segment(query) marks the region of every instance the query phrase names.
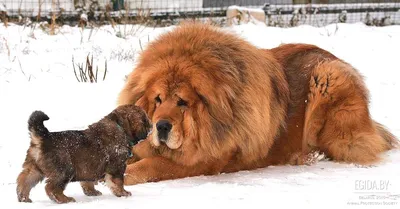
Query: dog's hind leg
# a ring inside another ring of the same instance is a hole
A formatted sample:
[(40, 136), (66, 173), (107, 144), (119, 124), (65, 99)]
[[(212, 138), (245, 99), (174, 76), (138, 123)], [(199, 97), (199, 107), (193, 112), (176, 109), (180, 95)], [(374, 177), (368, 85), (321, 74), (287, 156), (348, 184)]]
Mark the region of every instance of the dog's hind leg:
[(85, 195), (90, 196), (99, 196), (103, 194), (100, 191), (96, 190), (94, 186), (96, 184), (93, 182), (89, 182), (85, 181), (87, 182), (80, 182), (80, 184)]
[(304, 134), (303, 139), (303, 151), (308, 151), (311, 149), (317, 149), (325, 153), (328, 157), (335, 161), (362, 164), (370, 164), (378, 161), (380, 153), (388, 149), (389, 144), (381, 135), (370, 115), (368, 107), (368, 92), (362, 79), (356, 70), (346, 63), (339, 61), (323, 62), (315, 68), (311, 76), (310, 85), (310, 91), (306, 110)]
[(75, 199), (71, 197), (68, 197), (63, 193), (66, 186), (69, 182), (69, 179), (64, 177), (56, 176), (58, 177), (49, 177), (49, 178), (45, 187), (46, 192), (49, 198), (53, 201), (60, 204), (63, 203), (75, 202)]
[(33, 162), (31, 162), (29, 158), (27, 158), (23, 166), (23, 170), (19, 175), (17, 179), (17, 191), (18, 201), (21, 202), (32, 202), (30, 198), (29, 197), (31, 189), (36, 186), (39, 182), (43, 180), (44, 177), (42, 173), (36, 166)]

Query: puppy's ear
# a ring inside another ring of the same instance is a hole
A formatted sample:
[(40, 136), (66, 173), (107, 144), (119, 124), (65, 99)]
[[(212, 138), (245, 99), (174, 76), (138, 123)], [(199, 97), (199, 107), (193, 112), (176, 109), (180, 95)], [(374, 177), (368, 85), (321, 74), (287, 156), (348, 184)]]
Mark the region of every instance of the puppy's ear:
[(128, 119), (128, 113), (117, 111), (119, 110), (114, 110), (114, 111), (110, 113), (107, 117), (109, 119), (113, 121), (123, 129), (125, 129), (124, 130), (128, 136), (132, 137), (132, 130), (130, 122)]
[(116, 110), (115, 110), (112, 112), (108, 115), (107, 114), (107, 118), (113, 121), (117, 124), (122, 127), (124, 127), (124, 122), (123, 117), (122, 119), (120, 115), (122, 114), (118, 114)]

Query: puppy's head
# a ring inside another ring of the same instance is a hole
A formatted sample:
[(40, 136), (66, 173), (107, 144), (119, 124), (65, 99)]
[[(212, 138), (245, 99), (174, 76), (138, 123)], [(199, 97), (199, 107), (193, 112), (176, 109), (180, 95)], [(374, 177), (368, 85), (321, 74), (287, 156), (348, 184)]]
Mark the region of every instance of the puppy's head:
[(122, 128), (129, 137), (133, 140), (133, 144), (137, 144), (141, 140), (145, 139), (151, 131), (152, 125), (146, 113), (140, 107), (133, 105), (129, 104), (127, 105), (122, 105), (118, 107), (110, 113), (108, 117), (115, 122), (118, 126)]

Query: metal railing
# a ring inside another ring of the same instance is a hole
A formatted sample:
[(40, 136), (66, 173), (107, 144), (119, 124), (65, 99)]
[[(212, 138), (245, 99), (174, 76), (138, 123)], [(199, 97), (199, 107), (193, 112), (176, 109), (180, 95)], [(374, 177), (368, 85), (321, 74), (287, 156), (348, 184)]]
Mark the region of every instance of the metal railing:
[(54, 16), (65, 21), (67, 20), (76, 22), (85, 18), (89, 21), (105, 21), (112, 18), (119, 19), (123, 17), (134, 20), (141, 18), (150, 18), (153, 20), (172, 20), (186, 18), (203, 18), (207, 17), (227, 19), (227, 9), (235, 5), (240, 14), (245, 10), (263, 12), (265, 17), (265, 25), (287, 27), (303, 24), (322, 26), (328, 24), (343, 22), (363, 22), (369, 25), (377, 25), (382, 26), (396, 24), (400, 24), (400, 0), (2, 0), (0, 3), (0, 18), (9, 18), (9, 20), (20, 21), (22, 19), (29, 18), (39, 20), (50, 20)]

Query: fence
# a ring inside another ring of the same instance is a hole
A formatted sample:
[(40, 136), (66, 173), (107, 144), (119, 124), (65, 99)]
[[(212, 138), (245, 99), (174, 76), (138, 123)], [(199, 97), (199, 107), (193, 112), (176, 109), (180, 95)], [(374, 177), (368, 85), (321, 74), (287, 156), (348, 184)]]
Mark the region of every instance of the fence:
[(321, 26), (333, 23), (344, 22), (350, 23), (357, 22), (363, 22), (369, 25), (377, 25), (382, 26), (396, 24), (400, 24), (400, 0), (0, 0), (0, 14), (5, 18), (19, 20), (27, 18), (35, 18), (43, 20), (50, 20), (52, 16), (65, 20), (78, 21), (84, 19), (89, 19), (89, 21), (103, 21), (112, 18), (128, 17), (134, 19), (145, 16), (157, 20), (172, 20), (184, 18), (195, 18), (208, 17), (219, 18), (229, 24), (251, 21), (257, 19), (270, 26), (279, 26), (283, 27), (294, 26), (301, 24), (307, 24), (317, 26)]

